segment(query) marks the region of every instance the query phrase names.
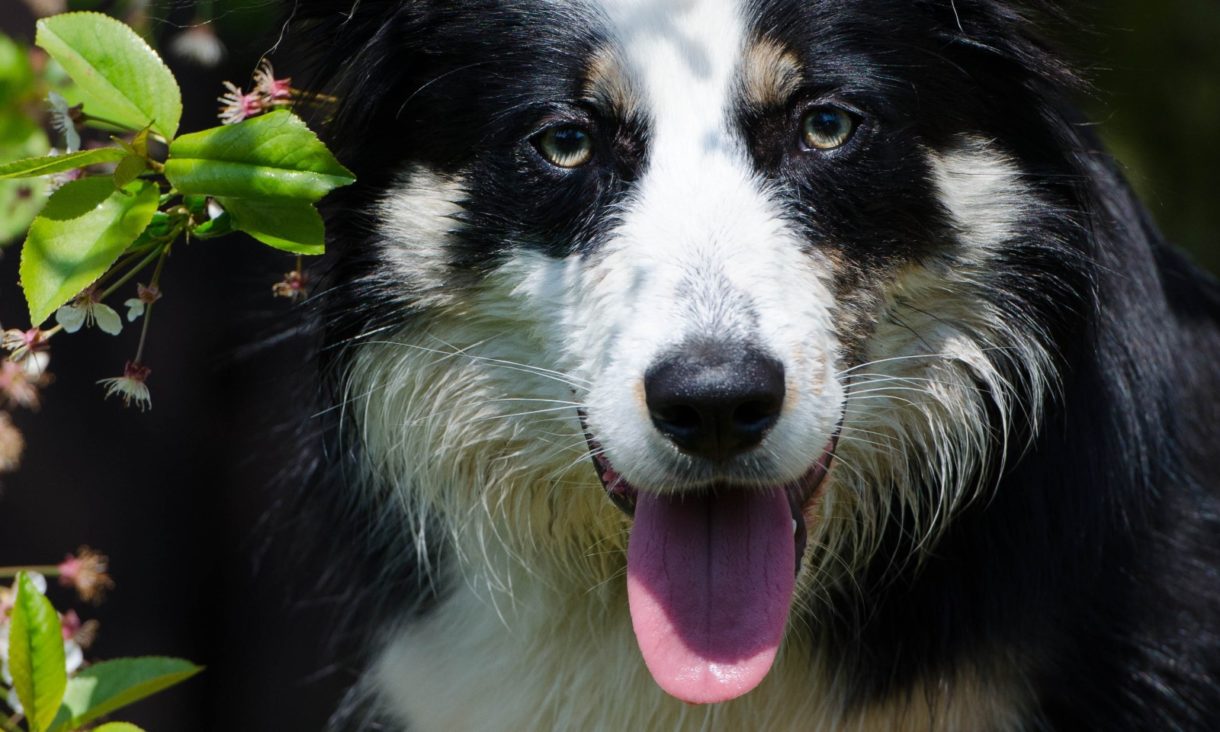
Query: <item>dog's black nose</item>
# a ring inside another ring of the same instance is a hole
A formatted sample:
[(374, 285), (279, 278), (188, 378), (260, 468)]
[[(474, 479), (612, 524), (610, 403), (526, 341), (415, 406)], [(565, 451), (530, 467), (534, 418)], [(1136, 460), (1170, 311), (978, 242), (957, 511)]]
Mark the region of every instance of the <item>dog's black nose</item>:
[(646, 401), (653, 423), (658, 430), (685, 452), (720, 462), (756, 446), (780, 415), (785, 393), (784, 367), (780, 362), (754, 349), (735, 344), (702, 343), (685, 347), (648, 368), (644, 379)]

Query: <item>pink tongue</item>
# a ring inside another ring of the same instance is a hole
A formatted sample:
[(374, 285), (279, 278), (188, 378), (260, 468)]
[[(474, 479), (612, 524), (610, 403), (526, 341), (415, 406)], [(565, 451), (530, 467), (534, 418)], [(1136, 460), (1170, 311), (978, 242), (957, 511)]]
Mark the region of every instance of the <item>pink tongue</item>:
[(674, 697), (690, 703), (717, 703), (735, 698), (755, 688), (770, 670), (782, 637), (794, 587), (795, 550), (791, 509), (784, 491), (761, 492), (736, 488), (696, 496), (666, 497), (640, 492), (628, 549), (628, 594), (633, 626), (645, 663), (659, 686)]

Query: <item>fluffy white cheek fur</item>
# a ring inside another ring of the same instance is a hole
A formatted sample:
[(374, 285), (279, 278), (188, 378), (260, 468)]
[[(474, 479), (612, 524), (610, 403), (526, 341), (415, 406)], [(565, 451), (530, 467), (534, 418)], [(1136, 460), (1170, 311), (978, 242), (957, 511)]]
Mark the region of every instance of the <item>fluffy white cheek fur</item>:
[[(1006, 445), (1018, 419), (1036, 431), (1045, 397), (1052, 392), (1057, 379), (1041, 325), (1019, 312), (1003, 312), (983, 296), (991, 289), (1001, 249), (1012, 247), (1036, 195), (1012, 160), (983, 140), (965, 136), (954, 149), (928, 153), (938, 198), (952, 217), (958, 241), (943, 258), (908, 267), (890, 289), (874, 335), (869, 341), (866, 362), (842, 375), (851, 382), (837, 460), (821, 510), (825, 517), (813, 539), (811, 584), (817, 585), (870, 559), (888, 514), (899, 512), (913, 521), (924, 547), (930, 547), (949, 519), (1001, 474), (1006, 453), (996, 465), (989, 459), (997, 445)], [(997, 426), (989, 416), (990, 411), (1000, 416)]]

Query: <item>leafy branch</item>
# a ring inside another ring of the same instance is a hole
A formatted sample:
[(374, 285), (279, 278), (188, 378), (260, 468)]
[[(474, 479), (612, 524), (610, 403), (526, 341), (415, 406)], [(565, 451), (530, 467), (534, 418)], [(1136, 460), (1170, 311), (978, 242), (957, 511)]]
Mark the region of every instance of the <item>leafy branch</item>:
[(4, 334), (14, 362), (34, 365), (25, 369), (34, 374), (45, 367), (51, 337), (93, 326), (114, 335), (123, 328), (122, 317), (105, 301), (153, 266), (153, 276), (126, 303), (129, 322), (144, 316), (139, 347), (121, 377), (103, 380), (108, 395), (119, 394), (126, 403), (147, 407), (151, 402), (145, 381), (151, 370), (142, 362), (152, 306), (161, 296), (159, 280), (176, 245), (241, 231), (271, 247), (299, 255), (322, 254), (325, 236), (323, 221), (314, 204), (334, 188), (354, 183), (354, 177), (288, 107), (301, 94), (264, 64), (255, 75), (256, 89), (248, 94), (230, 83), (222, 116), (228, 124), (189, 134), (177, 134), (183, 106), (177, 81), (156, 52), (125, 24), (96, 12), (66, 13), (38, 21), (36, 41), (75, 81), (63, 99), (52, 98), (58, 130), (74, 130), (78, 124), (112, 133), (109, 145), (0, 163), (0, 181), (50, 177), (59, 184), (31, 224), (21, 251), (20, 276), (32, 327)]
[[(22, 568), (16, 572), (13, 587), (0, 590), (7, 617), (0, 612), (0, 639), (8, 649), (1, 660), (11, 679), (11, 691), (5, 702), (19, 715), (13, 718), (0, 715), (0, 727), (7, 732), (22, 732), (18, 722), (24, 717), (26, 732), (71, 732), (87, 727), (103, 717), (198, 674), (202, 668), (183, 660), (164, 657), (147, 657), (114, 659), (80, 668), (80, 648), (74, 647), (75, 661), (69, 660), (67, 649), (75, 645), (70, 632), (45, 594), (45, 579), (32, 568)], [(139, 728), (124, 722), (110, 722), (96, 728), (97, 732), (139, 732)], [(74, 559), (70, 557), (63, 565), (44, 568), (47, 572), (68, 571)]]

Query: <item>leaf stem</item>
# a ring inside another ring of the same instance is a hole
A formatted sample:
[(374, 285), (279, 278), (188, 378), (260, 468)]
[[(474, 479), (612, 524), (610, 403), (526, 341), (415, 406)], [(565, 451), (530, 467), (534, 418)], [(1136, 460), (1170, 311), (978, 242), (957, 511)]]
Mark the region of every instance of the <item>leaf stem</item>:
[(98, 116), (81, 111), (81, 123), (88, 125), (91, 122), (98, 123), (114, 130), (129, 134), (138, 132), (138, 130), (132, 128), (125, 124), (123, 124)]
[(99, 295), (99, 300), (105, 300), (138, 273), (148, 266), (154, 258), (161, 254), (168, 249), (169, 244), (164, 244), (149, 251), (147, 255), (117, 281)]
[(0, 578), (7, 579), (11, 579), (16, 577), (18, 573), (25, 572), (36, 572), (43, 575), (53, 577), (57, 577), (60, 573), (57, 565), (31, 565), (29, 566), (14, 566), (0, 567)]
[(6, 732), (22, 732), (20, 728), (14, 720), (16, 719), (20, 719), (20, 715), (14, 718), (10, 718), (6, 715), (0, 714), (0, 729), (2, 729)]
[(131, 251), (124, 255), (94, 282), (93, 287), (95, 288), (104, 285), (106, 281), (135, 261), (146, 252), (142, 251)]

